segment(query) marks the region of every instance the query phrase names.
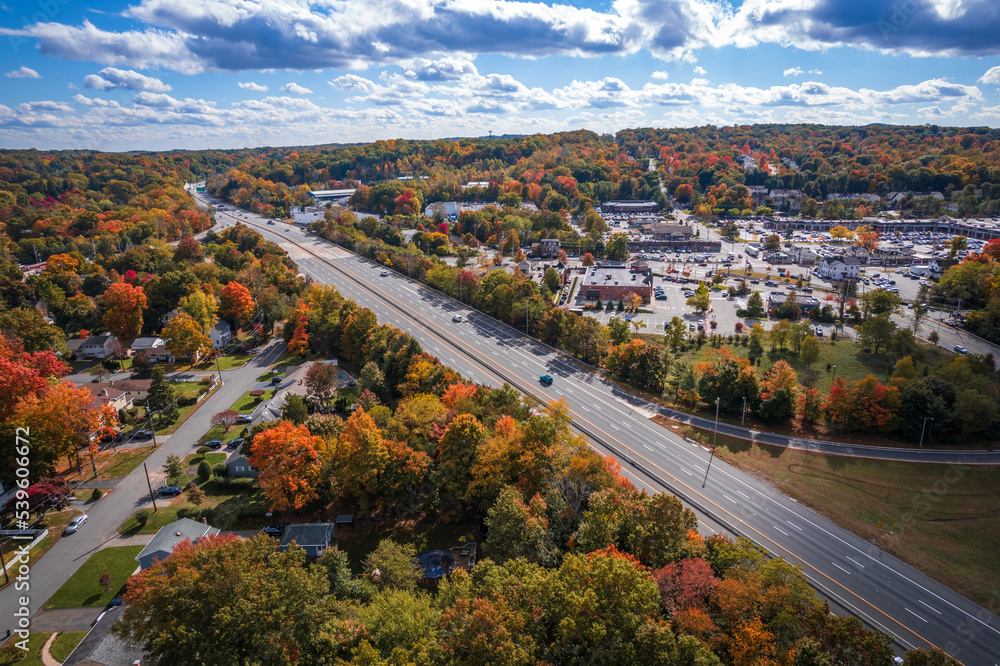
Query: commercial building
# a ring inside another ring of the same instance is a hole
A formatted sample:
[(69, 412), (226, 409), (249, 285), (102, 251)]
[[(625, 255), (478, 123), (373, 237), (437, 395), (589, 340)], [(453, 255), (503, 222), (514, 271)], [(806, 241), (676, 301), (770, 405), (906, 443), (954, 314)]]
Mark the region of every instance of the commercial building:
[[(795, 297), (797, 305), (799, 306), (803, 315), (820, 306), (820, 301), (811, 295), (796, 293)], [(779, 307), (784, 304), (788, 296), (792, 292), (786, 291), (772, 291), (768, 293), (766, 304), (768, 310)]]
[(613, 200), (602, 203), (600, 207), (600, 211), (602, 215), (632, 215), (646, 213), (656, 213), (659, 207), (656, 202), (647, 200)]
[(621, 299), (632, 293), (638, 294), (647, 303), (652, 296), (652, 274), (648, 271), (640, 272), (624, 266), (588, 267), (581, 288), (585, 300), (589, 301), (615, 299)]

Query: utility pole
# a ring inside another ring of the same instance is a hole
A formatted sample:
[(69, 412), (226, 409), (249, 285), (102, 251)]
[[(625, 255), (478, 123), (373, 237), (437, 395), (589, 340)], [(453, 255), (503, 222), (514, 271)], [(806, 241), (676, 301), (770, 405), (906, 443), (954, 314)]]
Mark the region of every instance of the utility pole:
[(933, 421), (935, 418), (927, 416), (928, 417), (924, 417), (919, 445), (919, 448), (922, 448), (922, 444), (926, 427), (927, 422), (928, 420)]
[(159, 511), (156, 505), (155, 498), (151, 485), (150, 479), (149, 478), (148, 469), (144, 461), (143, 465), (151, 500), (154, 508), (154, 512)]

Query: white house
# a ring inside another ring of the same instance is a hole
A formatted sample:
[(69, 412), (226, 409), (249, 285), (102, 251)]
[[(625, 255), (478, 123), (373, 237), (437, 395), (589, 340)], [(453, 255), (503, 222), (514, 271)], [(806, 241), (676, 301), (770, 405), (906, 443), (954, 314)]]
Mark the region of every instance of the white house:
[(87, 338), (79, 348), (78, 354), (84, 358), (99, 359), (103, 359), (111, 357), (117, 353), (120, 349), (120, 344), (117, 337), (108, 333), (102, 335), (92, 336)]
[(802, 246), (793, 246), (787, 250), (792, 262), (800, 266), (810, 266), (815, 264), (817, 257), (816, 253), (810, 248)]
[(304, 226), (317, 221), (324, 219), (325, 209), (321, 207), (307, 207), (291, 206), (289, 211), (294, 220), (295, 224)]
[(823, 257), (817, 266), (816, 271), (818, 274), (829, 279), (837, 280), (844, 279), (857, 279), (859, 276), (861, 262), (855, 257)]
[(159, 337), (142, 337), (136, 339), (132, 344), (131, 349), (134, 355), (143, 355), (151, 361), (170, 363), (174, 362), (174, 356), (165, 348), (165, 341)]
[(219, 320), (208, 332), (209, 338), (211, 339), (213, 348), (222, 348), (228, 345), (232, 339), (232, 333), (230, 325), (223, 320)]
[(433, 219), (438, 215), (443, 219), (455, 214), (456, 216), (459, 211), (459, 203), (454, 201), (443, 201), (429, 204), (425, 209), (424, 213), (428, 218)]

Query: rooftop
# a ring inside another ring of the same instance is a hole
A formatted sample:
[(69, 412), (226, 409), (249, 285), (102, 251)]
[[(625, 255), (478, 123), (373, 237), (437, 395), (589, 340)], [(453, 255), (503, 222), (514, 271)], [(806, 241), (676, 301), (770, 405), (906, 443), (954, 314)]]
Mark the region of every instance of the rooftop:
[(335, 528), (332, 522), (295, 524), (286, 527), (281, 542), (281, 547), (285, 548), (293, 541), (300, 546), (304, 547), (311, 546), (328, 546), (334, 537)]
[(582, 286), (612, 286), (616, 285), (623, 286), (630, 285), (638, 287), (651, 285), (651, 277), (627, 267), (589, 267), (585, 275)]

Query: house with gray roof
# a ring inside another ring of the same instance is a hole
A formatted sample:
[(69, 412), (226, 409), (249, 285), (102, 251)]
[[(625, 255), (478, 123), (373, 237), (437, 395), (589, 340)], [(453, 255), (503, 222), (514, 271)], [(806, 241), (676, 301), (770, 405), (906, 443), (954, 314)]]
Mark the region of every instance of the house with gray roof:
[(286, 550), (293, 542), (305, 550), (308, 557), (319, 557), (329, 547), (335, 536), (335, 524), (331, 522), (319, 523), (294, 524), (286, 527), (280, 545), (281, 550)]
[(241, 478), (256, 477), (261, 472), (250, 464), (246, 456), (242, 455), (238, 455), (231, 458), (226, 462), (228, 478)]
[(218, 534), (220, 530), (203, 523), (186, 518), (182, 518), (165, 526), (158, 531), (136, 558), (141, 569), (146, 569), (156, 561), (161, 561), (170, 555), (178, 544), (188, 540), (194, 542), (201, 538)]

